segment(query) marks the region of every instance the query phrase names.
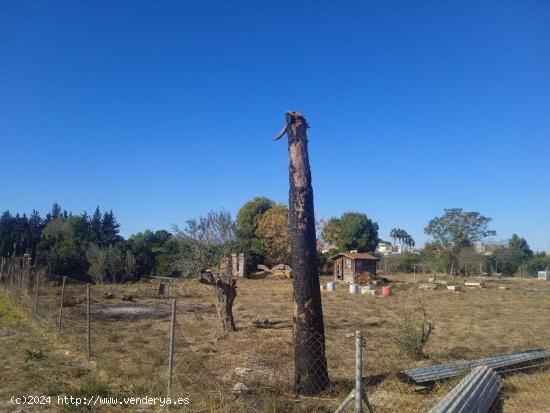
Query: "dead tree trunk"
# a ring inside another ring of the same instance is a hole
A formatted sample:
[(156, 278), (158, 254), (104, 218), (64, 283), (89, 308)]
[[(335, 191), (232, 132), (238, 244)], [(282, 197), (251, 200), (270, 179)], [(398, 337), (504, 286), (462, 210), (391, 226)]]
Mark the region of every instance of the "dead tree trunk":
[(236, 279), (232, 277), (228, 277), (216, 276), (209, 272), (203, 272), (199, 278), (199, 282), (208, 285), (214, 286), (216, 290), (217, 304), (218, 315), (219, 315), (222, 325), (223, 331), (228, 332), (237, 330), (235, 324), (232, 311), (234, 301), (237, 296), (236, 285)]
[(289, 208), (291, 255), (291, 264), (293, 271), (294, 309), (294, 344), (295, 388), (298, 393), (309, 395), (318, 394), (326, 389), (329, 381), (325, 351), (325, 337), (317, 258), (313, 194), (307, 144), (307, 131), (308, 125), (304, 117), (299, 112), (286, 112), (286, 125), (276, 139), (288, 133), (289, 156), (290, 160), (289, 171), (290, 188), (289, 193)]

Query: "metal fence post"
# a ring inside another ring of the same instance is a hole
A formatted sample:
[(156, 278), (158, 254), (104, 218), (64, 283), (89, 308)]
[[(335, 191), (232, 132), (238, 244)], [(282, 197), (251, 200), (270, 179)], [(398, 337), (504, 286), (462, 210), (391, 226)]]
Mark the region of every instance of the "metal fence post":
[(4, 285), (4, 291), (8, 291), (6, 290), (8, 289), (11, 277), (11, 262), (12, 261), (8, 262), (8, 266), (6, 275), (6, 279)]
[(34, 303), (33, 308), (34, 318), (36, 319), (38, 318), (37, 311), (38, 306), (39, 286), (39, 281), (40, 273), (41, 272), (37, 271), (34, 273), (36, 274), (35, 279), (35, 286)]
[(0, 283), (2, 282), (3, 278), (3, 273), (4, 271), (5, 261), (3, 257), (1, 258), (0, 267)]
[(367, 409), (369, 413), (373, 413), (374, 411), (368, 399), (366, 392), (363, 392), (362, 385), (362, 349), (364, 344), (362, 331), (357, 330), (355, 333), (349, 333), (345, 335), (348, 337), (355, 337), (355, 345), (356, 349), (355, 356), (355, 385), (351, 392), (337, 408), (334, 413), (342, 413), (345, 409), (347, 405), (351, 400), (355, 400), (355, 404), (354, 413), (363, 413), (363, 406)]
[(355, 333), (356, 356), (355, 359), (355, 413), (362, 413), (362, 349), (362, 331), (358, 330)]
[(173, 363), (174, 347), (176, 316), (176, 299), (173, 299), (172, 304), (172, 316), (171, 320), (170, 343), (169, 353), (168, 374), (167, 397), (170, 397), (172, 383)]
[(62, 325), (63, 305), (64, 297), (64, 292), (66, 280), (66, 276), (63, 276), (62, 287), (61, 291), (60, 306), (58, 324), (58, 335), (61, 333)]
[(87, 338), (87, 356), (88, 360), (90, 359), (91, 355), (91, 350), (90, 329), (90, 285), (88, 282), (86, 285), (86, 312), (87, 316), (86, 320)]
[(19, 278), (18, 289), (18, 302), (20, 303), (22, 298), (21, 294), (22, 290), (22, 285), (23, 271), (23, 267), (21, 264), (25, 265), (23, 260), (22, 262), (20, 262)]

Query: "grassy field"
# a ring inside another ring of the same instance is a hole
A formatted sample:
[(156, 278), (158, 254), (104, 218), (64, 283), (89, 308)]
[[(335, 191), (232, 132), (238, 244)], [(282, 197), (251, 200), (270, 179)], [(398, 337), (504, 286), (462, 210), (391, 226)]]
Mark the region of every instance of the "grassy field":
[[(0, 412), (48, 412), (84, 410), (58, 406), (57, 395), (72, 395), (80, 397), (95, 395), (106, 396), (112, 394), (113, 389), (106, 384), (110, 379), (86, 359), (70, 345), (64, 345), (36, 328), (26, 314), (16, 308), (4, 298), (0, 296), (0, 358), (1, 371), (0, 376)], [(11, 397), (25, 397), (39, 395), (52, 397), (51, 402), (42, 399), (43, 404), (35, 404), (15, 405), (10, 402)], [(109, 408), (102, 411), (111, 411)]]
[[(239, 280), (234, 312), (238, 331), (227, 335), (222, 332), (217, 316), (213, 288), (189, 280), (174, 288), (178, 309), (173, 396), (190, 398), (189, 411), (233, 412), (237, 411), (286, 412), (331, 412), (353, 387), (354, 343), (345, 333), (361, 328), (366, 335), (364, 370), (367, 392), (377, 412), (424, 412), (449, 390), (456, 381), (441, 383), (428, 392), (422, 393), (396, 375), (400, 369), (467, 358), (495, 355), (528, 348), (550, 347), (550, 283), (535, 280), (505, 279), (487, 279), (487, 288), (453, 293), (442, 286), (436, 290), (420, 290), (417, 285), (428, 277), (396, 276), (391, 297), (350, 295), (346, 285), (338, 284), (335, 293), (322, 292), (327, 342), (326, 349), (330, 376), (334, 386), (325, 394), (317, 398), (297, 398), (292, 395), (292, 288), (290, 280), (272, 278)], [(135, 284), (92, 286), (92, 346), (93, 366), (105, 391), (128, 396), (162, 396), (166, 393), (167, 359), (170, 318), (169, 300), (149, 298), (150, 288), (146, 281)], [(532, 371), (521, 371), (506, 377), (499, 409), (506, 412), (546, 412), (550, 403), (550, 370), (544, 365)], [(85, 348), (85, 289), (83, 285), (69, 283), (66, 289), (62, 340), (82, 354)], [(424, 351), (425, 357), (418, 361), (403, 353), (395, 339), (400, 336), (406, 316), (420, 317), (419, 302), (423, 303), (429, 319), (435, 322), (435, 328)], [(55, 332), (59, 286), (48, 282), (40, 289), (38, 318), (43, 329), (51, 335)], [(83, 386), (82, 379), (68, 376), (63, 382), (67, 385), (49, 391), (61, 393)], [(15, 366), (8, 381), (23, 392), (26, 379), (20, 380)], [(251, 392), (236, 394), (231, 391), (238, 382), (246, 385)], [(463, 285), (463, 280), (439, 277), (438, 281)], [(133, 301), (122, 301), (122, 295), (133, 295)], [(23, 304), (30, 308), (31, 292)], [(72, 366), (61, 370), (70, 375)], [(255, 326), (254, 320), (259, 320), (263, 329)], [(149, 411), (162, 411), (158, 407), (150, 407)], [(331, 278), (322, 276), (323, 284)]]

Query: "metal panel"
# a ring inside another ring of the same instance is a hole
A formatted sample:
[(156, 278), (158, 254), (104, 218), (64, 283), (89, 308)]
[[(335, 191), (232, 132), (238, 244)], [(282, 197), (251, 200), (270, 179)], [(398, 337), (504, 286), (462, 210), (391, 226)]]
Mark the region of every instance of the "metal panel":
[(457, 376), (474, 367), (485, 365), (497, 370), (505, 370), (510, 367), (550, 357), (550, 351), (543, 349), (532, 349), (494, 357), (485, 358), (474, 360), (465, 360), (447, 364), (432, 366), (409, 369), (400, 372), (418, 383), (430, 382), (449, 378)]
[(465, 413), (469, 412), (484, 413), (488, 412), (495, 401), (502, 386), (502, 380), (493, 368), (486, 366), (479, 366), (475, 368), (456, 385), (449, 393), (430, 409), (428, 413)]

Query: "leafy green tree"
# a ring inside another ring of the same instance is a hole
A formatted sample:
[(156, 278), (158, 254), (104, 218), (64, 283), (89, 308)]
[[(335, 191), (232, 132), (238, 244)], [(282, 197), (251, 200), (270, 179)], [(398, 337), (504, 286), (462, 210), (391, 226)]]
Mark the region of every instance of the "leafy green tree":
[(125, 268), (124, 257), (121, 249), (117, 246), (110, 245), (106, 247), (103, 247), (106, 253), (106, 266), (108, 277), (111, 282), (117, 282), (123, 280), (125, 277)]
[(84, 252), (73, 237), (67, 239), (60, 239), (54, 242), (51, 250), (47, 252), (49, 265), (53, 274), (77, 278), (81, 278), (86, 275), (88, 267), (88, 263)]
[(73, 225), (68, 220), (64, 219), (56, 219), (48, 222), (44, 229), (42, 234), (44, 237), (51, 238), (55, 240), (72, 239), (75, 235), (75, 229)]
[(56, 220), (51, 219), (47, 223), (42, 232), (42, 236), (37, 248), (37, 264), (47, 265), (52, 273), (58, 275), (80, 278), (84, 277), (88, 268), (88, 264), (83, 246), (83, 242), (75, 236), (75, 217), (64, 218), (63, 214), (59, 214)]
[(288, 209), (285, 205), (277, 204), (262, 215), (257, 224), (256, 234), (261, 241), (262, 248), (270, 265), (282, 263), (289, 263), (290, 257), (290, 242)]
[(265, 262), (266, 258), (266, 252), (262, 246), (262, 242), (257, 235), (257, 230), (258, 224), (262, 216), (274, 206), (275, 202), (265, 197), (257, 197), (252, 200), (245, 203), (238, 212), (236, 218), (236, 252), (241, 252), (245, 254), (247, 261), (247, 268), (251, 269), (255, 269), (257, 265)]
[(154, 273), (159, 276), (169, 276), (176, 277), (180, 275), (176, 262), (179, 255), (179, 247), (180, 245), (177, 241), (171, 234), (167, 233), (170, 237), (166, 239), (160, 244), (152, 248), (155, 259)]
[(546, 271), (550, 270), (550, 256), (547, 255), (546, 252), (538, 252), (526, 263), (526, 267), (529, 274), (534, 276), (540, 271)]
[(136, 259), (134, 255), (130, 250), (126, 250), (125, 252), (124, 259), (124, 281), (129, 280), (134, 276), (134, 272), (136, 267)]
[(258, 222), (262, 215), (275, 205), (273, 201), (265, 197), (257, 197), (252, 200), (245, 203), (238, 212), (236, 217), (237, 231), (237, 237), (241, 239), (250, 240), (256, 239), (256, 233)]
[(162, 230), (154, 231), (146, 230), (146, 231), (132, 235), (127, 242), (127, 248), (131, 251), (135, 258), (134, 276), (139, 278), (144, 275), (170, 275), (174, 276), (178, 274), (175, 262), (179, 253), (178, 251), (179, 245), (168, 231)]
[(323, 229), (322, 237), (330, 243), (336, 246), (339, 251), (357, 250), (360, 252), (371, 251), (375, 250), (379, 240), (378, 235), (378, 224), (369, 219), (367, 215), (359, 212), (346, 212), (339, 218), (332, 218), (327, 221)]
[(107, 256), (106, 251), (102, 248), (95, 244), (90, 244), (87, 249), (86, 252), (87, 261), (89, 262), (89, 272), (92, 277), (97, 284), (102, 284), (107, 274)]
[(445, 252), (449, 257), (451, 261), (450, 273), (457, 273), (458, 255), (461, 249), (472, 246), (474, 243), (496, 234), (494, 230), (489, 229), (489, 225), (491, 218), (486, 217), (477, 212), (466, 212), (460, 208), (453, 208), (451, 209), (445, 209), (443, 216), (434, 218), (430, 221), (425, 229), (425, 233), (433, 238), (435, 242), (439, 244), (440, 250)]
[(423, 265), (424, 273), (426, 269), (428, 269), (436, 273), (447, 273), (451, 272), (453, 262), (453, 258), (450, 251), (442, 246), (442, 244), (438, 242), (427, 242), (421, 252), (421, 261)]
[(469, 246), (490, 236), (496, 235), (496, 232), (488, 227), (491, 218), (486, 217), (477, 212), (466, 212), (459, 208), (454, 208), (450, 209), (444, 209), (445, 212), (443, 216), (434, 218), (430, 221), (425, 229), (425, 233), (444, 246), (449, 246), (454, 248), (459, 247)]
[(418, 265), (420, 262), (420, 258), (419, 254), (413, 252), (407, 251), (406, 250), (403, 254), (405, 271), (407, 273), (416, 273), (417, 271)]
[(534, 253), (530, 248), (526, 240), (516, 234), (513, 234), (506, 244), (498, 247), (490, 258), (490, 261), (495, 271), (507, 276), (511, 276), (517, 274), (522, 271), (522, 266), (526, 265), (528, 261), (534, 257)]
[(470, 247), (466, 247), (461, 249), (458, 254), (458, 268), (461, 274), (468, 276), (476, 274), (477, 275), (482, 275), (485, 265), (486, 261), (483, 255), (477, 252), (474, 248)]
[(532, 258), (533, 258), (534, 254), (526, 240), (524, 238), (520, 237), (516, 234), (513, 234), (511, 238), (508, 241), (508, 247), (512, 250), (517, 254), (518, 259), (522, 261), (521, 263), (523, 263)]

